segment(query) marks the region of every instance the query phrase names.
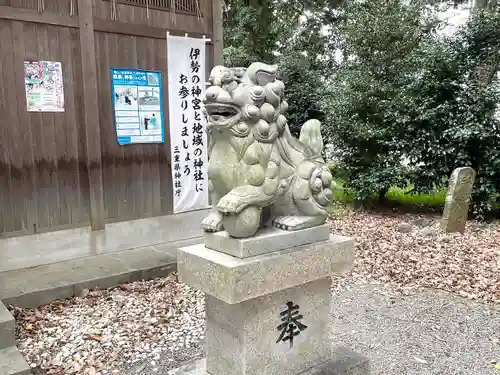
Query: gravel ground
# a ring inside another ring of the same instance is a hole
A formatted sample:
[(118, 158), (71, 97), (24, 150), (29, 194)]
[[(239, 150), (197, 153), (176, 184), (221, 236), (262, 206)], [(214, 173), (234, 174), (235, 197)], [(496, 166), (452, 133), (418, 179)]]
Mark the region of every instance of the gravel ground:
[[(372, 359), (375, 375), (433, 374), (448, 375), (500, 375), (500, 371), (494, 368), (493, 361), (500, 361), (500, 327), (498, 306), (500, 301), (500, 227), (469, 222), (465, 234), (447, 235), (439, 232), (437, 220), (413, 215), (373, 214), (349, 211), (331, 222), (333, 232), (354, 237), (356, 241), (356, 264), (335, 290), (334, 314), (337, 336), (349, 346)], [(172, 276), (164, 278), (127, 284), (107, 290), (85, 291), (81, 296), (33, 309), (11, 308), (17, 320), (18, 346), (37, 374), (67, 374), (100, 375), (104, 374), (147, 375), (177, 367), (183, 362), (201, 357), (203, 352), (205, 320), (203, 294), (180, 283)], [(384, 286), (373, 286), (374, 281)]]
[(381, 285), (355, 284), (351, 282), (334, 291), (334, 331), (339, 342), (371, 359), (372, 375), (500, 375), (500, 369), (495, 369), (495, 364), (500, 362), (500, 306), (479, 304), (449, 293), (434, 291), (421, 291), (415, 294), (404, 296)]
[[(489, 305), (473, 302), (452, 294), (436, 291), (420, 291), (411, 295), (404, 295), (385, 285), (363, 284), (342, 280), (333, 289), (333, 321), (336, 344), (344, 345), (370, 358), (371, 362), (371, 375), (500, 375), (500, 369), (495, 369), (495, 364), (500, 362), (500, 306)], [(145, 375), (157, 371), (162, 374), (173, 368), (180, 366), (189, 358), (200, 359), (203, 355), (201, 346), (180, 357), (171, 352), (164, 352), (157, 361), (143, 361), (122, 371), (122, 375)]]
[(143, 360), (132, 365), (126, 365), (121, 368), (120, 375), (148, 375), (153, 374), (166, 375), (168, 371), (174, 369), (201, 359), (204, 357), (204, 342), (200, 342), (199, 345), (186, 350), (174, 352), (169, 350), (162, 353), (161, 354), (158, 360)]
[[(332, 313), (336, 340), (370, 358), (374, 375), (498, 375), (500, 371), (494, 368), (496, 361), (500, 364), (500, 306), (470, 301), (454, 294), (431, 290), (425, 291), (415, 290), (410, 294), (405, 290), (406, 295), (385, 284), (376, 285), (356, 282), (346, 279), (339, 279), (333, 288), (334, 306)], [(192, 318), (186, 320), (183, 308), (179, 307), (170, 319), (172, 326), (168, 329), (163, 325), (144, 323), (141, 330), (137, 327), (127, 335), (140, 337), (125, 346), (122, 340), (105, 340), (105, 335), (123, 328), (139, 314), (129, 310), (127, 321), (122, 314), (116, 318), (117, 324), (105, 325), (98, 318), (94, 323), (94, 327), (102, 326), (103, 340), (77, 339), (88, 331), (92, 317), (82, 311), (84, 301), (73, 302), (63, 308), (54, 324), (35, 323), (40, 331), (33, 336), (26, 336), (19, 341), (27, 358), (53, 359), (37, 366), (38, 374), (105, 374), (138, 375), (161, 374), (188, 361), (202, 358), (204, 341), (204, 318), (202, 310), (203, 296), (179, 284), (178, 305), (185, 306), (183, 296), (191, 295), (189, 302), (199, 307), (196, 313), (191, 310)], [(114, 301), (104, 296), (111, 292), (102, 292), (99, 305), (103, 311)], [(161, 294), (168, 294), (167, 290), (161, 289), (170, 284), (163, 279), (149, 281), (162, 290)], [(153, 336), (147, 327), (157, 327), (158, 331), (171, 332), (164, 335)], [(58, 329), (58, 323), (65, 320), (75, 322), (63, 329)], [(129, 293), (131, 301), (137, 297), (138, 290)], [(63, 343), (59, 337), (75, 337)], [(41, 343), (55, 342), (44, 347)], [(149, 318), (151, 312), (143, 308)], [(193, 331), (199, 332), (194, 337)], [(193, 327), (192, 320), (197, 322)]]

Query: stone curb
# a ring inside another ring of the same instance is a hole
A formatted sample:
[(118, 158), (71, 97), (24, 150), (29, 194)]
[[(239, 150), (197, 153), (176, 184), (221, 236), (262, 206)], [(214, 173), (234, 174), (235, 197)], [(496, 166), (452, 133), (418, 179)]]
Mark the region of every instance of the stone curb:
[(33, 308), (50, 303), (56, 300), (69, 298), (80, 295), (83, 289), (110, 288), (123, 283), (156, 278), (166, 276), (177, 270), (177, 248), (200, 243), (203, 239), (198, 237), (188, 240), (133, 249), (121, 252), (97, 255), (92, 257), (82, 258), (29, 269), (0, 273), (0, 299), (7, 305), (13, 305), (25, 308)]
[(56, 286), (14, 296), (4, 298), (3, 301), (7, 306), (12, 305), (24, 308), (35, 308), (42, 305), (48, 304), (56, 300), (69, 298), (80, 295), (84, 289), (93, 289), (97, 288), (104, 289), (111, 288), (124, 283), (142, 280), (146, 280), (166, 276), (177, 270), (177, 262), (174, 262), (147, 269), (132, 270), (123, 273), (110, 275), (106, 277), (102, 277)]
[(0, 300), (0, 375), (28, 375), (32, 373), (29, 366), (16, 346), (15, 333), (15, 320), (4, 304)]
[(32, 371), (23, 357), (21, 353), (16, 346), (13, 346), (0, 350), (0, 375), (31, 375)]

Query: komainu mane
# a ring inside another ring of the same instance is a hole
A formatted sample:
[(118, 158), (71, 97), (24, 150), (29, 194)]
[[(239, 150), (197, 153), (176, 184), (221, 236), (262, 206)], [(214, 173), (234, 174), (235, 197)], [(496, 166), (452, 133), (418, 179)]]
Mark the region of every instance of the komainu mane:
[(213, 68), (203, 100), (207, 121), (209, 159), (208, 174), (213, 210), (202, 222), (205, 231), (213, 232), (225, 230), (232, 236), (241, 238), (254, 236), (260, 227), (272, 225), (277, 228), (293, 231), (319, 225), (325, 222), (327, 215), (326, 209), (332, 199), (332, 177), (322, 157), (323, 142), (320, 130), (321, 124), (316, 120), (310, 120), (303, 125), (299, 140), (291, 135), (285, 114), (289, 105), (283, 99), (286, 85), (276, 77), (277, 67), (261, 63), (253, 63), (247, 68), (227, 68), (219, 66)]

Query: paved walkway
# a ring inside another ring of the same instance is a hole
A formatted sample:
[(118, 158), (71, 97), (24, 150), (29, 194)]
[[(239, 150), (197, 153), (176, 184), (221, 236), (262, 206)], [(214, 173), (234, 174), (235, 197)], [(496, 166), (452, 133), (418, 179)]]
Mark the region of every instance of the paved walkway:
[(137, 248), (130, 250), (98, 255), (20, 270), (9, 271), (0, 273), (0, 299), (6, 304), (15, 304), (19, 306), (29, 308), (48, 303), (60, 298), (65, 298), (80, 294), (84, 289), (113, 287), (121, 283), (167, 275), (176, 269), (176, 249), (180, 247), (199, 243), (202, 238), (195, 238), (190, 240)]
[(81, 258), (98, 256), (131, 249), (184, 240), (202, 236), (201, 222), (206, 213), (205, 209), (186, 213), (119, 222), (106, 224), (105, 230), (92, 231), (87, 227), (70, 229), (17, 237), (3, 238), (0, 234), (0, 272), (21, 269)]
[(162, 216), (107, 224), (105, 230), (93, 231), (88, 228), (78, 228), (10, 238), (0, 238), (0, 300), (7, 304), (16, 304), (23, 307), (34, 307), (51, 302), (56, 299), (78, 295), (82, 290), (97, 287), (106, 288), (125, 282), (166, 275), (176, 269), (176, 249), (185, 244), (200, 243), (203, 234), (201, 222), (207, 211), (201, 210), (181, 214)]
[(409, 296), (396, 295), (384, 290), (383, 286), (349, 284), (334, 294), (333, 313), (336, 340), (346, 346), (354, 349), (371, 359), (372, 375), (498, 375), (500, 372), (494, 368), (493, 362), (500, 362), (500, 307), (472, 302), (456, 295), (433, 290), (422, 291)]

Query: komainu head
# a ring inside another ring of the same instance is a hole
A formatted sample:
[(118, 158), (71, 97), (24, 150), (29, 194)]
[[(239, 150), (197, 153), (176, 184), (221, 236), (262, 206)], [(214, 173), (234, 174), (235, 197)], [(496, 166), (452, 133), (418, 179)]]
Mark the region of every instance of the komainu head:
[(209, 80), (209, 85), (206, 90), (203, 101), (208, 121), (207, 127), (209, 131), (231, 129), (236, 135), (245, 136), (252, 132), (255, 138), (263, 142), (273, 142), (276, 138), (285, 128), (287, 121), (284, 115), (289, 105), (283, 100), (285, 88), (284, 83), (276, 78), (277, 66), (257, 62), (252, 64), (247, 68), (226, 68), (222, 66), (213, 67)]

